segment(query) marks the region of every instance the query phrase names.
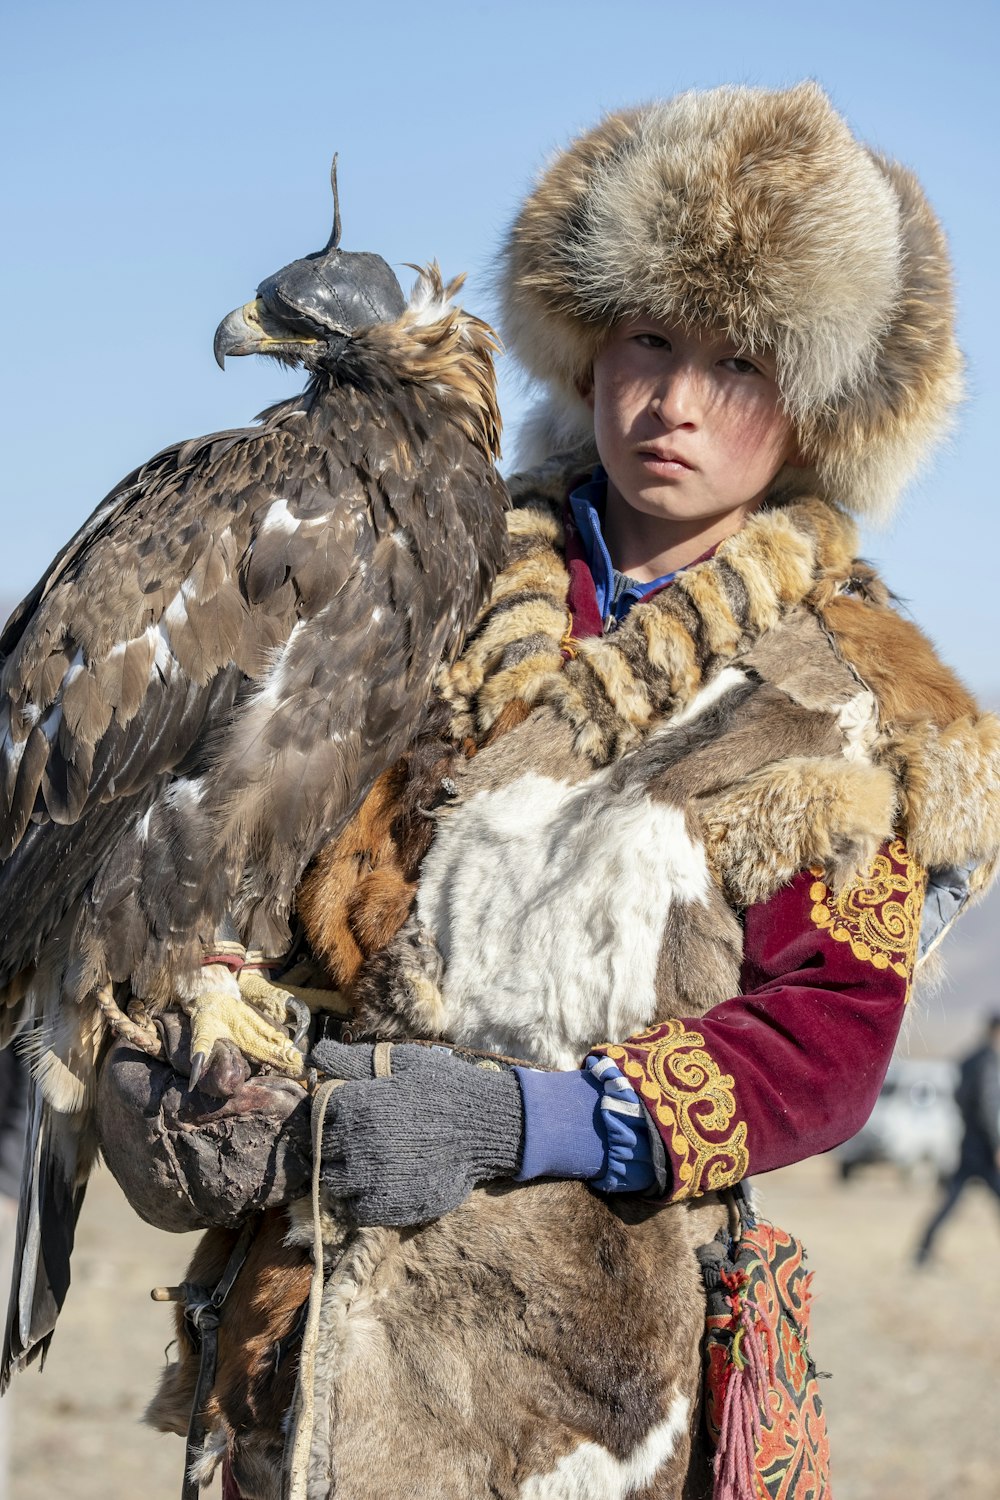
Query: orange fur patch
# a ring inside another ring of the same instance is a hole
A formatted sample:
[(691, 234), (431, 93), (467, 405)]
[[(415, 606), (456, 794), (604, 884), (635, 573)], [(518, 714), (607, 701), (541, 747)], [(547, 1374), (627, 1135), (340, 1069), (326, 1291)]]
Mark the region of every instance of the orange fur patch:
[(929, 719), (940, 727), (976, 711), (976, 703), (952, 670), (940, 662), (928, 639), (917, 626), (894, 611), (856, 596), (839, 594), (825, 603), (819, 611), (843, 659), (849, 663), (876, 695), (884, 723), (903, 724)]

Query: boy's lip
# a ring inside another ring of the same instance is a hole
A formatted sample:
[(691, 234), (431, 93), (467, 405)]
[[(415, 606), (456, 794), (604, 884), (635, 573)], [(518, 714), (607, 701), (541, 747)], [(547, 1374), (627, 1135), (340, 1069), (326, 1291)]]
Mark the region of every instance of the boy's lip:
[(646, 446), (638, 449), (639, 457), (646, 459), (650, 459), (658, 463), (666, 464), (693, 471), (695, 467), (689, 460), (674, 450), (670, 449), (665, 450), (650, 446)]

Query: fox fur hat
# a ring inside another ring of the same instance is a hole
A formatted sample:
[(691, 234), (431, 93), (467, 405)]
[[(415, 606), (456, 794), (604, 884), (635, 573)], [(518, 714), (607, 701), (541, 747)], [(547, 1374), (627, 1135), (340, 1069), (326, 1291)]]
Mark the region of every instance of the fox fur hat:
[(806, 468), (785, 467), (773, 486), (774, 499), (807, 490), (869, 519), (883, 520), (932, 444), (944, 434), (961, 392), (962, 360), (955, 341), (952, 280), (945, 236), (913, 174), (858, 141), (818, 85), (807, 81), (785, 91), (726, 86), (610, 114), (550, 162), (506, 237), (499, 277), (504, 338), (531, 374), (547, 384), (551, 398), (528, 424), (535, 458), (593, 432), (582, 396), (596, 355), (616, 322), (642, 313), (685, 326), (702, 325), (724, 331), (748, 351), (770, 352)]

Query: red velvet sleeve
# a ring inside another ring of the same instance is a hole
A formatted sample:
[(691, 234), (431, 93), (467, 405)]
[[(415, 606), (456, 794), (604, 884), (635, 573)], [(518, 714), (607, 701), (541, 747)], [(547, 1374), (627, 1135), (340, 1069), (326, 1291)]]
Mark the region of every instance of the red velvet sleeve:
[(746, 910), (742, 994), (713, 1007), (703, 1017), (665, 1022), (624, 1041), (591, 1049), (610, 1057), (629, 1080), (651, 1115), (672, 1167), (672, 1201), (731, 1185), (749, 1174), (767, 1171), (827, 1150), (851, 1136), (868, 1119), (886, 1072), (912, 980), (925, 882), (924, 874), (898, 839), (881, 850), (865, 880), (834, 894), (818, 872), (805, 871), (768, 901)]

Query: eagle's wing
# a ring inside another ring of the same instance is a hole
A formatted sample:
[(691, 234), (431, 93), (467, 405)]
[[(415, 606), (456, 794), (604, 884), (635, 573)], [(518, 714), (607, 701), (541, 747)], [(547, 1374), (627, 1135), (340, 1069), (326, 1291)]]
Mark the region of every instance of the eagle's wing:
[[(290, 896), (307, 861), (352, 812), (376, 776), (401, 753), (420, 725), (438, 662), (456, 649), (484, 596), (503, 551), (506, 493), (487, 455), (412, 383), (396, 387), (362, 378), (298, 409), (293, 404), (261, 430), (222, 435), (164, 453), (109, 496), (7, 627), (1, 684), (4, 737), (0, 750), (0, 834), (10, 852), (0, 871), (0, 900), (9, 908), (0, 949), (0, 982), (7, 984), (5, 1035), (42, 1023), (48, 1052), (63, 1060), (86, 1118), (96, 1062), (93, 1017), (81, 1003), (101, 971), (130, 980), (184, 939), (201, 911), (210, 930), (241, 871), (240, 907), (254, 940), (272, 950), (282, 944)], [(45, 1103), (39, 1113), (3, 1374), (45, 1346), (68, 1279), (66, 1261), (89, 1162), (80, 1140), (60, 1141), (63, 1124)], [(46, 971), (54, 953), (60, 972), (22, 983), (30, 965)]]
[[(250, 499), (258, 467), (283, 435), (280, 429), (221, 434), (166, 450), (112, 491), (15, 612), (0, 638), (0, 859), (16, 850), (32, 817), (45, 822), (75, 823), (95, 801), (136, 792), (161, 769), (173, 769), (201, 726), (196, 720), (181, 741), (154, 745), (161, 715), (167, 714), (191, 684), (205, 686), (231, 664), (243, 670), (259, 668), (259, 636), (275, 640), (275, 622), (250, 609), (238, 591), (237, 561), (252, 519)], [(287, 611), (277, 630), (281, 639), (294, 623)]]
[[(362, 493), (331, 495), (325, 454), (305, 452), (293, 409), (259, 430), (225, 433), (167, 450), (122, 483), (101, 505), (13, 616), (0, 640), (0, 855), (0, 897), (7, 917), (0, 952), (0, 985), (31, 964), (86, 887), (98, 882), (105, 905), (115, 905), (114, 876), (101, 865), (136, 842), (125, 838), (174, 785), (172, 838), (183, 832), (179, 852), (145, 839), (147, 875), (166, 857), (157, 883), (164, 930), (172, 911), (182, 917), (184, 861), (197, 841), (190, 832), (199, 815), (196, 798), (180, 799), (176, 779), (205, 769), (209, 743), (252, 684), (262, 678), (297, 626), (336, 595), (350, 572)], [(314, 506), (319, 491), (327, 518), (321, 539), (274, 525), (275, 507)], [(131, 954), (145, 935), (139, 930), (126, 945)], [(292, 498), (284, 475), (296, 474)]]
[[(249, 943), (266, 951), (280, 951), (287, 941), (286, 916), (307, 862), (347, 821), (379, 774), (398, 759), (418, 731), (438, 664), (457, 650), (491, 584), (505, 541), (506, 490), (488, 458), (455, 427), (431, 415), (415, 392), (404, 388), (382, 391), (377, 412), (370, 412), (364, 428), (363, 510), (353, 511), (355, 569), (333, 595), (296, 628), (267, 680), (232, 723), (207, 800), (212, 835), (223, 845), (236, 848), (245, 874), (239, 907)], [(337, 421), (351, 422), (350, 405), (340, 404)], [(258, 545), (248, 581), (264, 563)], [(304, 515), (298, 523), (303, 533), (318, 522)], [(291, 505), (280, 521), (292, 529)], [(333, 561), (325, 556), (318, 564), (325, 571)]]
[(251, 430), (224, 434), (167, 450), (121, 483), (100, 505), (12, 616), (0, 638), (0, 832), (6, 857), (0, 869), (0, 908), (5, 913), (0, 947), (0, 1046), (22, 1032), (29, 1054), (46, 1053), (42, 1079), (57, 1109), (34, 1080), (14, 1268), (0, 1376), (1, 1390), (15, 1367), (45, 1352), (67, 1289), (75, 1226), (96, 1150), (93, 1116), (94, 1070), (100, 1047), (100, 1016), (83, 1004), (74, 934), (78, 909), (96, 885), (106, 905), (116, 904), (107, 871), (138, 819), (153, 814), (157, 798), (188, 761), (196, 762), (206, 735), (227, 714), (249, 676), (261, 672), (269, 650), (289, 634), (295, 622), (294, 587), (280, 598), (261, 594), (253, 605), (239, 591), (238, 564), (254, 526), (249, 493), (265, 452), (281, 445), (283, 433)]

